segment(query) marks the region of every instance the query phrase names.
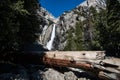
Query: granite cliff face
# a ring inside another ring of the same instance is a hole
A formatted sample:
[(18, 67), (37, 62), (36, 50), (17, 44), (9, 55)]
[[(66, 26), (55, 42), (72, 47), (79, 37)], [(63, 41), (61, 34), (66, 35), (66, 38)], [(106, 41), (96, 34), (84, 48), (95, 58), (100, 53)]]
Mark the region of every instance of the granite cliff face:
[[(42, 33), (39, 39), (41, 44), (42, 43), (45, 47), (47, 44), (47, 43), (50, 39), (52, 31), (53, 25), (54, 24), (56, 25), (55, 36), (55, 38), (52, 45), (52, 50), (64, 50), (65, 47), (68, 41), (68, 34), (70, 30), (76, 29), (76, 27), (77, 23), (82, 22), (83, 22), (82, 28), (83, 27), (85, 31), (83, 33), (84, 39), (90, 39), (88, 40), (92, 39), (93, 36), (92, 31), (94, 29), (90, 28), (92, 27), (88, 28), (89, 26), (87, 25), (90, 25), (84, 22), (89, 19), (92, 15), (92, 13), (90, 13), (90, 9), (93, 8), (98, 12), (101, 10), (99, 9), (105, 9), (106, 6), (105, 1), (106, 0), (87, 0), (85, 1), (72, 10), (64, 12), (61, 16), (56, 19), (57, 18), (55, 18), (44, 9), (42, 7), (40, 12), (39, 10), (39, 14), (43, 16), (44, 17), (44, 21), (42, 22), (46, 22), (45, 24), (41, 26), (42, 28)], [(72, 36), (76, 36), (74, 31), (73, 33), (72, 31)]]
[(47, 10), (42, 7), (40, 7), (37, 11), (38, 17), (40, 21), (41, 25), (40, 23), (40, 29), (41, 33), (40, 31), (38, 42), (44, 46), (46, 49), (47, 43), (48, 42), (49, 42), (51, 35), (53, 26), (57, 21), (57, 20), (53, 15), (52, 17), (52, 13), (51, 15)]
[(38, 16), (41, 24), (40, 27), (41, 32), (39, 38), (40, 43), (46, 45), (46, 43), (47, 43), (52, 30), (52, 26), (55, 21), (55, 19), (47, 10), (42, 7), (41, 6), (39, 10), (37, 10), (37, 12), (39, 16)]

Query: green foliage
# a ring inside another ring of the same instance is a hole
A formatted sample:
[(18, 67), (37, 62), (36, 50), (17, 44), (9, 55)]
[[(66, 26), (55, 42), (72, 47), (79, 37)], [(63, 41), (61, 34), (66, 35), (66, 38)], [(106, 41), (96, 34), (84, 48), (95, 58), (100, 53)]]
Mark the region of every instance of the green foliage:
[(10, 5), (10, 8), (17, 13), (21, 14), (22, 15), (29, 14), (29, 12), (25, 9), (24, 8), (24, 1), (18, 1)]
[(95, 16), (93, 18), (94, 28), (93, 32), (94, 38), (92, 42), (92, 48), (96, 50), (96, 49), (99, 50), (106, 50), (103, 48), (103, 44), (106, 43), (104, 42), (108, 40), (105, 40), (106, 36), (108, 35), (107, 32), (106, 28), (107, 24), (106, 14), (106, 10), (104, 9), (100, 9), (100, 12), (93, 12), (93, 16)]
[(112, 1), (114, 0), (107, 0), (107, 6), (106, 10), (101, 8), (100, 7), (100, 11), (98, 12), (93, 8), (91, 6), (90, 10), (90, 14), (91, 13), (93, 14), (88, 22), (88, 24), (90, 20), (91, 24), (92, 23), (93, 30), (92, 28), (92, 33), (93, 37), (91, 42), (88, 44), (91, 45), (89, 49), (92, 50), (105, 50), (107, 54), (107, 55), (112, 56), (120, 57), (120, 39), (119, 41), (120, 37), (120, 16), (119, 12), (120, 14), (119, 6), (120, 8), (120, 3), (116, 0)]
[(108, 40), (106, 45), (103, 47), (107, 50), (108, 54), (117, 56), (118, 57), (119, 56), (120, 58), (120, 9), (119, 11), (120, 6), (120, 2), (117, 0), (107, 0), (107, 31), (109, 35), (107, 37)]
[[(12, 50), (17, 50), (18, 49), (18, 45), (17, 40), (18, 40), (17, 33), (19, 30), (19, 26), (18, 28), (19, 24), (16, 20), (18, 14), (19, 16), (19, 13), (17, 13), (16, 14), (15, 9), (11, 8), (13, 6), (10, 6), (14, 4), (13, 1), (7, 0), (6, 1), (2, 1), (0, 5), (0, 9), (1, 7), (0, 12), (0, 16), (1, 14), (0, 19), (0, 34), (1, 32), (0, 37), (0, 48), (1, 46), (0, 51), (2, 51), (7, 50), (5, 51)], [(3, 4), (5, 5), (2, 5)]]
[(81, 22), (79, 22), (78, 24), (77, 22), (75, 29), (71, 28), (68, 32), (68, 37), (67, 38), (68, 40), (66, 45), (64, 49), (66, 51), (71, 50), (69, 51), (73, 51), (77, 50), (77, 51), (85, 49), (84, 48), (83, 42), (84, 44), (83, 39), (83, 34), (82, 33), (83, 31)]
[[(24, 43), (30, 43), (35, 41), (36, 37), (35, 33), (38, 32), (39, 24), (39, 22), (36, 15), (36, 9), (35, 4), (36, 0), (6, 0), (1, 0), (0, 3), (0, 32), (1, 33), (0, 36), (0, 53), (1, 53), (5, 51), (16, 51), (20, 50), (20, 46), (21, 48)], [(31, 1), (33, 2), (34, 1), (34, 3), (31, 3)], [(31, 5), (31, 6), (28, 5), (32, 4)], [(33, 9), (31, 10), (28, 9)], [(26, 3), (27, 1), (27, 5)], [(26, 7), (27, 6), (29, 7)]]
[(120, 8), (120, 3), (116, 0), (112, 1), (114, 0), (107, 0), (107, 6), (106, 10), (101, 8), (100, 7), (100, 11), (98, 12), (95, 11), (94, 8), (90, 8), (92, 9), (90, 10), (93, 15), (92, 20), (94, 29), (93, 32), (94, 37), (91, 43), (92, 47), (91, 45), (91, 50), (105, 50), (107, 54), (107, 55), (111, 56), (115, 56), (120, 57), (119, 50), (120, 52), (120, 39), (119, 41), (120, 37), (120, 16), (119, 12), (120, 14), (119, 6)]
[(88, 9), (88, 13), (85, 12), (87, 11), (83, 11), (83, 13), (78, 13), (81, 17), (81, 15), (85, 17), (87, 19), (83, 21), (76, 24), (76, 26), (73, 32), (69, 31), (69, 35), (66, 47), (65, 46), (65, 50), (105, 50), (107, 54), (107, 55), (112, 56), (120, 57), (120, 9), (119, 11), (120, 6), (120, 2), (117, 0), (107, 0), (107, 8), (105, 9), (100, 8), (99, 13), (95, 8), (91, 7)]

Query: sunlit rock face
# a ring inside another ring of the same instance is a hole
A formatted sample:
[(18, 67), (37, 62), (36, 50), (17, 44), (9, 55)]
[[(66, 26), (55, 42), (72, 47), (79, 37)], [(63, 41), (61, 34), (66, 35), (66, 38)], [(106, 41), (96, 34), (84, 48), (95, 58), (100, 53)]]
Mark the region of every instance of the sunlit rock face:
[(88, 12), (88, 8), (92, 7), (91, 6), (95, 8), (96, 8), (97, 11), (99, 11), (99, 8), (105, 8), (106, 6), (105, 0), (87, 0), (83, 2), (82, 3), (72, 10), (67, 11), (62, 14), (62, 15), (57, 18), (57, 19), (52, 16), (48, 11), (43, 8), (40, 8), (39, 15), (42, 16), (43, 20), (43, 23), (45, 24), (40, 25), (42, 33), (39, 37), (39, 40), (42, 45), (46, 47), (47, 43), (49, 42), (51, 38), (52, 30), (54, 26), (53, 24), (57, 25), (56, 26), (55, 33), (56, 31), (55, 35), (55, 38), (54, 38), (52, 46), (52, 50), (63, 50), (66, 45), (67, 41), (67, 38), (68, 32), (66, 32), (72, 28), (74, 29), (77, 22), (86, 20), (87, 19), (83, 16), (78, 14), (81, 13), (85, 13), (83, 12), (87, 13)]
[(55, 36), (56, 24), (53, 24), (53, 27), (51, 35), (50, 40), (48, 41), (46, 46), (48, 50), (51, 50), (53, 47), (53, 43)]
[[(88, 14), (89, 14), (89, 11), (88, 11), (91, 6), (97, 10), (99, 13), (99, 8), (101, 8), (105, 9), (106, 7), (106, 5), (105, 0), (87, 0), (85, 1), (72, 10), (64, 12), (58, 19), (57, 23), (56, 24), (57, 28), (56, 26), (56, 35), (53, 45), (54, 48), (52, 49), (57, 50), (63, 50), (66, 45), (66, 44), (68, 40), (67, 38), (69, 30), (75, 29), (76, 23), (80, 22), (80, 21), (82, 22), (88, 18), (82, 15), (78, 15), (83, 13)], [(87, 35), (87, 37), (91, 37), (90, 36), (88, 32), (84, 32), (85, 35)], [(86, 23), (83, 27), (85, 28), (86, 27)], [(74, 37), (74, 32), (73, 35)], [(89, 31), (88, 29), (87, 31)]]
[(47, 43), (50, 41), (53, 28), (54, 25), (52, 24), (54, 24), (58, 21), (57, 20), (53, 15), (52, 17), (52, 13), (51, 15), (47, 10), (42, 7), (40, 7), (37, 11), (38, 16), (40, 23), (40, 32), (38, 42), (44, 46), (46, 49), (47, 47)]
[[(38, 13), (42, 18), (41, 17), (42, 24), (40, 26), (41, 32), (42, 32), (39, 37), (39, 41), (43, 46), (47, 48), (47, 43), (50, 41), (52, 32), (53, 30), (54, 25), (53, 24), (57, 25), (56, 26), (55, 31), (55, 37), (52, 44), (52, 49), (50, 50), (63, 50), (66, 45), (67, 41), (68, 31), (73, 28), (74, 29), (75, 29), (76, 23), (82, 21), (86, 20), (87, 18), (84, 16), (78, 14), (84, 13), (88, 14), (88, 10), (91, 6), (94, 7), (99, 13), (99, 8), (105, 8), (106, 6), (105, 0), (87, 0), (83, 2), (82, 3), (72, 10), (67, 11), (62, 14), (62, 15), (57, 18), (57, 19), (52, 16), (48, 11), (41, 7), (38, 12)], [(86, 35), (89, 37), (89, 35), (86, 34), (88, 34), (90, 34), (86, 32), (85, 31)], [(85, 27), (85, 26), (86, 25), (82, 26)], [(73, 34), (74, 36), (74, 33)]]

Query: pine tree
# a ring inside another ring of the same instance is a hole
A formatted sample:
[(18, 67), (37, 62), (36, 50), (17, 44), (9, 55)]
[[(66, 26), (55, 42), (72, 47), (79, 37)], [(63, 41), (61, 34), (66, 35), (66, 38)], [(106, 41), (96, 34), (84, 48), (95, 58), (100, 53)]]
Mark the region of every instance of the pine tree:
[(1, 0), (0, 3), (0, 55), (6, 55), (2, 53), (6, 52), (5, 53), (9, 51), (20, 51), (21, 47), (23, 47), (23, 44), (28, 43), (33, 43), (36, 39), (36, 33), (38, 32), (39, 28), (39, 24), (40, 24), (38, 20), (37, 15), (36, 9), (38, 9), (38, 1), (36, 0)]
[(113, 55), (119, 57), (120, 57), (120, 9), (119, 11), (120, 6), (120, 2), (117, 0), (107, 0), (107, 22), (108, 26), (107, 24), (108, 37), (107, 35), (108, 41), (107, 46), (105, 46), (105, 48), (107, 51), (109, 55)]
[(24, 8), (27, 10), (29, 14), (24, 16), (22, 15), (20, 15), (18, 16), (20, 24), (21, 24), (20, 28), (19, 35), (21, 39), (20, 43), (21, 42), (22, 42), (21, 45), (22, 43), (21, 47), (22, 46), (25, 44), (31, 44), (35, 41), (37, 36), (36, 33), (40, 32), (39, 31), (39, 25), (40, 23), (37, 17), (37, 9), (40, 8), (36, 5), (38, 4), (37, 0), (24, 0)]
[(75, 28), (71, 28), (68, 32), (67, 41), (67, 43), (64, 49), (66, 51), (77, 51), (86, 50), (85, 46), (84, 45), (83, 35), (83, 31), (82, 22), (81, 21), (77, 23), (76, 24)]
[(18, 34), (20, 25), (20, 23), (17, 19), (18, 15), (23, 15), (23, 16), (27, 14), (27, 9), (26, 11), (23, 7), (23, 3), (24, 3), (23, 1), (19, 1), (19, 0), (18, 1), (6, 0), (2, 0), (0, 3), (0, 16), (1, 14), (0, 19), (0, 34), (1, 32), (0, 37), (0, 51), (5, 51), (3, 50), (7, 51), (14, 50), (18, 50), (19, 44), (18, 42), (19, 38)]

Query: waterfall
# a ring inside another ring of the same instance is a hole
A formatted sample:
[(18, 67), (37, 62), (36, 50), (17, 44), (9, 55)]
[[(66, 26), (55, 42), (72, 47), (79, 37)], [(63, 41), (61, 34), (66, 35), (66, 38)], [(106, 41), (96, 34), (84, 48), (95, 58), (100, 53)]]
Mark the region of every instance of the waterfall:
[(49, 41), (46, 46), (48, 50), (51, 50), (52, 49), (52, 45), (55, 37), (55, 28), (56, 24), (54, 24), (53, 27), (51, 37)]

